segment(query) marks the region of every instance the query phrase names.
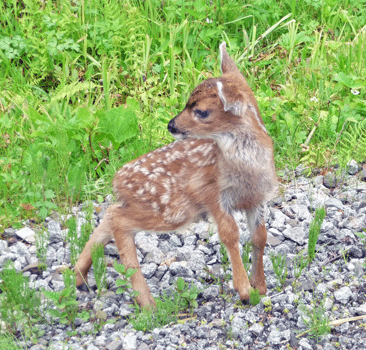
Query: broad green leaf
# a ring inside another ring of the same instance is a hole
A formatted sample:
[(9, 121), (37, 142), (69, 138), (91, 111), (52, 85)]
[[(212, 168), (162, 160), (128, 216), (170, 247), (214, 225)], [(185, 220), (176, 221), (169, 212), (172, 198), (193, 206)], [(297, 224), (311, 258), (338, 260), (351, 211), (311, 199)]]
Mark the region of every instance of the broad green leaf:
[(335, 80), (341, 83), (347, 87), (352, 88), (356, 87), (357, 84), (356, 83), (353, 79), (342, 72), (340, 72), (334, 76), (334, 80)]
[(102, 133), (106, 134), (112, 143), (114, 148), (118, 149), (121, 144), (127, 140), (132, 138), (138, 135), (139, 131), (136, 115), (130, 107), (120, 106), (121, 107), (114, 108), (108, 111), (100, 110), (96, 113), (99, 118), (99, 123), (98, 125)]

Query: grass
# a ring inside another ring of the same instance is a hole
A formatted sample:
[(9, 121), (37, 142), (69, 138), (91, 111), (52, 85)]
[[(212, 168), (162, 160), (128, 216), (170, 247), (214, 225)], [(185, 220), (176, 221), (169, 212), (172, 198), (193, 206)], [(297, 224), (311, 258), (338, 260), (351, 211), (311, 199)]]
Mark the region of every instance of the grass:
[(0, 2), (0, 164), (0, 229), (19, 225), (25, 218), (40, 222), (55, 209), (66, 212), (71, 205), (89, 198), (102, 200), (111, 191), (110, 182), (117, 168), (141, 154), (173, 141), (166, 129), (167, 122), (183, 108), (192, 89), (205, 78), (219, 75), (218, 46), (223, 40), (227, 41), (229, 51), (247, 78), (256, 95), (267, 128), (274, 142), (277, 168), (294, 168), (301, 162), (315, 167), (344, 162), (349, 156), (363, 162), (365, 154), (353, 151), (355, 142), (364, 150), (366, 144), (365, 65), (366, 13), (364, 0), (282, 1), (233, 1), (228, 4), (222, 1), (133, 1), (116, 2), (91, 0), (70, 2), (62, 0), (44, 3), (29, 0), (25, 2)]

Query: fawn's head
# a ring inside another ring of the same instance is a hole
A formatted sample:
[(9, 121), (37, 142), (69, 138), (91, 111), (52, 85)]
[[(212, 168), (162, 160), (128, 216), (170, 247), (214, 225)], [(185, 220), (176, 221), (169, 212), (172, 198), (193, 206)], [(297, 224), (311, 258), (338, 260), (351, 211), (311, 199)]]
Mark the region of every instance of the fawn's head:
[(169, 122), (168, 129), (177, 139), (189, 137), (204, 138), (211, 138), (215, 139), (221, 135), (227, 133), (234, 134), (238, 131), (246, 129), (250, 132), (267, 133), (260, 115), (255, 98), (244, 77), (226, 51), (226, 44), (224, 41), (220, 46), (222, 76), (219, 78), (212, 78), (203, 82), (194, 89), (183, 111)]

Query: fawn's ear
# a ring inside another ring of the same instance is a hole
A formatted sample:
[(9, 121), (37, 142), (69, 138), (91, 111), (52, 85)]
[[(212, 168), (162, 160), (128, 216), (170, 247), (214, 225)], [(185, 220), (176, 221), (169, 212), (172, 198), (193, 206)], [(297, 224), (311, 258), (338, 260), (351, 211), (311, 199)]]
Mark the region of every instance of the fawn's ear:
[(223, 76), (230, 75), (229, 82), (227, 79), (223, 79), (217, 82), (218, 93), (221, 100), (223, 104), (225, 112), (230, 111), (234, 114), (239, 116), (243, 115), (244, 111), (247, 107), (245, 103), (245, 98), (243, 95), (243, 93), (239, 87), (244, 84), (246, 85), (245, 79), (242, 75), (234, 62), (228, 54), (226, 50), (226, 43), (224, 42), (220, 44), (221, 65), (221, 69)]
[(222, 42), (219, 47), (220, 51), (221, 61), (221, 68), (222, 74), (227, 74), (229, 73), (242, 75), (241, 74), (239, 70), (234, 62), (228, 54), (226, 50), (226, 42)]

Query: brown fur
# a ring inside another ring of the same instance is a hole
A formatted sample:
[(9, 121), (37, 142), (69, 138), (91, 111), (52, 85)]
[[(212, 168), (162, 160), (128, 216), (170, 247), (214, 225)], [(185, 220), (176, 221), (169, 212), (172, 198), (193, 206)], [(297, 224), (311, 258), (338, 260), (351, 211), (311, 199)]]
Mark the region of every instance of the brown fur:
[[(113, 182), (118, 202), (108, 208), (105, 218), (94, 232), (85, 247), (75, 267), (78, 287), (84, 283), (91, 264), (91, 248), (94, 243), (106, 244), (114, 237), (123, 264), (127, 267), (136, 268), (137, 272), (132, 278), (133, 288), (140, 293), (136, 300), (140, 306), (154, 306), (155, 302), (141, 272), (134, 242), (134, 233), (140, 230), (151, 231), (172, 231), (198, 218), (204, 213), (210, 213), (217, 224), (220, 238), (227, 248), (232, 266), (234, 286), (243, 301), (248, 299), (251, 287), (259, 288), (260, 294), (266, 294), (266, 286), (263, 268), (263, 255), (267, 234), (263, 218), (263, 208), (276, 185), (272, 142), (265, 129), (254, 96), (245, 79), (227, 53), (225, 43), (220, 44), (222, 77), (206, 80), (193, 91), (184, 110), (169, 122), (168, 129), (179, 141), (158, 149), (127, 164), (118, 171)], [(239, 249), (239, 229), (232, 215), (234, 210), (245, 210), (253, 245), (253, 269), (250, 283), (241, 260)]]

